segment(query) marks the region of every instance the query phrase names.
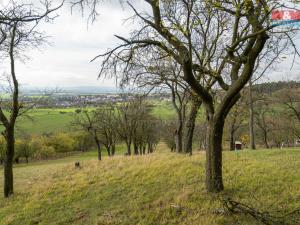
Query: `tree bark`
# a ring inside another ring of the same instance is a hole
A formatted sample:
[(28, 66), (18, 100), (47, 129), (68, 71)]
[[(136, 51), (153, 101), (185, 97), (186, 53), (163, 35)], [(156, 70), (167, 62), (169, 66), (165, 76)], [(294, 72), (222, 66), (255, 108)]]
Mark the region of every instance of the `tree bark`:
[(268, 138), (267, 131), (265, 130), (263, 130), (264, 141), (265, 145), (266, 148), (269, 149)]
[(95, 137), (95, 141), (97, 146), (98, 158), (98, 159), (100, 162), (102, 158), (101, 153), (101, 145), (98, 139), (98, 138)]
[(182, 152), (182, 148), (183, 144), (182, 141), (183, 137), (182, 132), (182, 125), (183, 124), (179, 125), (177, 130), (176, 130), (174, 135), (175, 145), (176, 151), (177, 153), (181, 153)]
[(186, 138), (185, 136), (184, 152), (192, 154), (193, 137), (194, 135), (195, 124), (199, 108), (200, 108), (202, 102), (197, 99), (193, 99), (191, 109), (188, 120), (186, 125), (187, 129)]
[(115, 144), (112, 144), (112, 156), (116, 155), (115, 154)]
[(224, 123), (224, 119), (220, 118), (215, 119), (213, 116), (209, 118), (208, 125), (208, 147), (206, 151), (206, 188), (208, 192), (216, 193), (222, 191), (224, 188), (222, 177), (222, 138)]
[(13, 181), (13, 162), (15, 146), (14, 129), (15, 128), (11, 127), (9, 129), (8, 127), (5, 133), (6, 145), (6, 153), (4, 161), (4, 196), (7, 197), (8, 197), (13, 194), (14, 190)]
[(139, 155), (139, 152), (138, 145), (135, 141), (134, 144), (134, 153), (135, 155)]
[(143, 152), (143, 155), (147, 154), (146, 153), (146, 145), (143, 145), (142, 149), (143, 148), (142, 150)]
[(250, 145), (250, 149), (254, 150), (256, 149), (255, 142), (254, 125), (254, 114), (253, 103), (252, 86), (252, 82), (250, 78), (249, 85), (249, 133)]
[(111, 146), (109, 146), (111, 145), (107, 146), (107, 150), (108, 156), (111, 156)]
[(131, 153), (131, 142), (126, 142), (127, 150), (127, 155), (129, 155), (130, 157)]
[(230, 149), (231, 151), (235, 150), (235, 136), (234, 138), (235, 134), (235, 129), (234, 125), (232, 125), (230, 131)]

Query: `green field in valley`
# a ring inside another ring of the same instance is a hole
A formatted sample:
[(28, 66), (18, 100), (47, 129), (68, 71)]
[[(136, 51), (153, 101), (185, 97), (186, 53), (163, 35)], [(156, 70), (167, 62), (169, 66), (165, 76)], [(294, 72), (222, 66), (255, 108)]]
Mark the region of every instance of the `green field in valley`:
[(27, 115), (20, 118), (17, 123), (17, 131), (24, 131), (30, 134), (38, 134), (56, 132), (69, 130), (75, 112), (75, 108), (69, 108), (65, 109), (35, 109), (29, 112)]
[[(48, 133), (69, 131), (75, 128), (71, 126), (73, 120), (76, 108), (46, 108), (42, 109), (34, 109), (30, 111), (24, 116), (20, 117), (17, 121), (17, 132), (25, 132), (29, 134), (39, 134)], [(152, 109), (152, 113), (157, 117), (163, 119), (175, 118), (175, 112), (173, 106), (168, 102), (161, 103), (155, 103)], [(91, 110), (92, 108), (88, 108)]]
[[(223, 209), (217, 198), (228, 197), (249, 205), (259, 210), (274, 213), (287, 213), (299, 207), (300, 189), (300, 149), (267, 150), (255, 151), (224, 152), (224, 175), (225, 191), (218, 195), (208, 195), (205, 190), (204, 183), (205, 153), (197, 152), (192, 156), (169, 153), (164, 145), (160, 144), (157, 151), (151, 155), (126, 157), (118, 156), (111, 158), (105, 157), (101, 163), (96, 160), (96, 151), (61, 159), (15, 166), (15, 195), (7, 200), (0, 196), (0, 225), (10, 225), (41, 224), (45, 225), (74, 224), (115, 224), (129, 225), (136, 224), (190, 224), (213, 225), (231, 225), (235, 224), (254, 225), (260, 224), (250, 217), (240, 214), (233, 215), (215, 213)], [(81, 161), (82, 169), (74, 169), (74, 161)], [(0, 171), (0, 189), (2, 189), (4, 172)]]

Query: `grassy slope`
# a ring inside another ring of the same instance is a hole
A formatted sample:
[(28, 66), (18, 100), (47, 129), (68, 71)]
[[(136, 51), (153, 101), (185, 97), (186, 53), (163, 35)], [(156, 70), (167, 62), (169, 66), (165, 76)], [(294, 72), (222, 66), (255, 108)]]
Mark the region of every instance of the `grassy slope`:
[[(19, 118), (17, 122), (17, 132), (26, 132), (30, 134), (40, 134), (44, 133), (57, 132), (68, 131), (70, 128), (70, 124), (73, 119), (75, 108), (66, 109), (60, 108), (62, 109), (36, 109), (32, 110), (24, 116)], [(66, 112), (63, 114), (59, 113), (61, 112)], [(1, 127), (0, 130), (4, 128)]]
[[(203, 225), (226, 224), (236, 224), (237, 218), (243, 224), (258, 224), (249, 218), (242, 216), (237, 217), (216, 215), (212, 211), (220, 207), (215, 195), (206, 195), (204, 187), (204, 153), (197, 153), (191, 157), (184, 155), (173, 154), (166, 152), (157, 152), (152, 155), (132, 157), (118, 156), (114, 158), (106, 158), (100, 163), (96, 161), (94, 153), (24, 166), (15, 167), (16, 194), (11, 198), (6, 200), (0, 197), (0, 224), (114, 224), (199, 224)], [(229, 196), (237, 200), (248, 203), (263, 210), (280, 210), (288, 211), (299, 206), (300, 187), (300, 149), (292, 150), (277, 150), (230, 152), (224, 152), (224, 177), (226, 189), (223, 195)], [(84, 167), (80, 170), (74, 170), (74, 161), (79, 159)], [(1, 170), (0, 177), (0, 188), (1, 188), (3, 176)], [(183, 207), (179, 211), (174, 205)], [(165, 149), (164, 145), (159, 148)]]

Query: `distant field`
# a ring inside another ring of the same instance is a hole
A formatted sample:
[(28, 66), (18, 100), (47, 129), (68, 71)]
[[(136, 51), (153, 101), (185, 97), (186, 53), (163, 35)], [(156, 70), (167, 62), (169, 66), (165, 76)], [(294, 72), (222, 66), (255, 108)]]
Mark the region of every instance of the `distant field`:
[[(245, 203), (262, 211), (287, 213), (299, 207), (300, 191), (300, 149), (266, 150), (231, 152), (224, 152), (224, 179), (226, 191), (219, 195), (208, 195), (205, 190), (204, 183), (205, 153), (197, 152), (192, 156), (170, 153), (166, 149), (164, 145), (160, 145), (157, 152), (151, 155), (126, 157), (118, 156), (111, 158), (105, 157), (101, 163), (96, 160), (96, 151), (61, 159), (30, 164), (15, 167), (15, 195), (7, 200), (0, 196), (0, 225), (9, 225), (41, 224), (46, 225), (64, 225), (68, 224), (79, 225), (83, 224), (88, 225), (100, 224), (107, 225), (158, 224), (213, 225), (258, 225), (259, 223), (251, 218), (240, 214), (232, 216), (228, 214), (224, 215), (215, 212), (220, 211), (221, 207), (218, 198), (227, 197)], [(80, 171), (74, 168), (74, 161), (80, 161), (83, 167)], [(0, 191), (3, 187), (3, 172), (0, 168)]]
[[(71, 123), (73, 120), (76, 108), (47, 108), (45, 109), (34, 109), (30, 111), (24, 116), (20, 117), (17, 122), (17, 131), (23, 133), (21, 132), (25, 132), (31, 134), (39, 134), (57, 132), (61, 132), (68, 131), (72, 130)], [(163, 119), (174, 118), (175, 112), (171, 104), (165, 102), (159, 103), (157, 101), (152, 109), (153, 110), (153, 114), (159, 118)]]
[(65, 131), (70, 130), (70, 123), (72, 122), (75, 111), (75, 108), (69, 108), (65, 109), (35, 109), (29, 112), (26, 117), (21, 117), (17, 123), (17, 130), (21, 132), (24, 131), (31, 134), (38, 134), (56, 132)]
[[(21, 133), (24, 132), (31, 134), (39, 134), (48, 133), (69, 131), (73, 129), (70, 125), (73, 120), (76, 108), (46, 108), (44, 109), (34, 109), (30, 111), (24, 116), (20, 117), (17, 122), (17, 131)], [(151, 103), (152, 107), (152, 114), (158, 118), (165, 120), (172, 119), (176, 119), (176, 114), (172, 104), (170, 101), (163, 101), (161, 102), (157, 101), (153, 101), (149, 103)], [(202, 107), (199, 114), (198, 112), (198, 117), (200, 118), (203, 112)], [(92, 108), (88, 108), (91, 110)]]
[(153, 115), (159, 118), (164, 119), (170, 119), (175, 118), (176, 114), (175, 115), (175, 110), (171, 102), (161, 101), (163, 102), (161, 102), (156, 101), (151, 103), (153, 104), (152, 111)]

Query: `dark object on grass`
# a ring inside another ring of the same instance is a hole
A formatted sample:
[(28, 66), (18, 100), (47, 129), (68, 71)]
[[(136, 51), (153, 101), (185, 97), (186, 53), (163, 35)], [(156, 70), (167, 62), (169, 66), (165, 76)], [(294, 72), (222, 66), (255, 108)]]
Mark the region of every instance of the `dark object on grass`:
[(79, 161), (75, 162), (75, 169), (81, 169), (81, 166)]

